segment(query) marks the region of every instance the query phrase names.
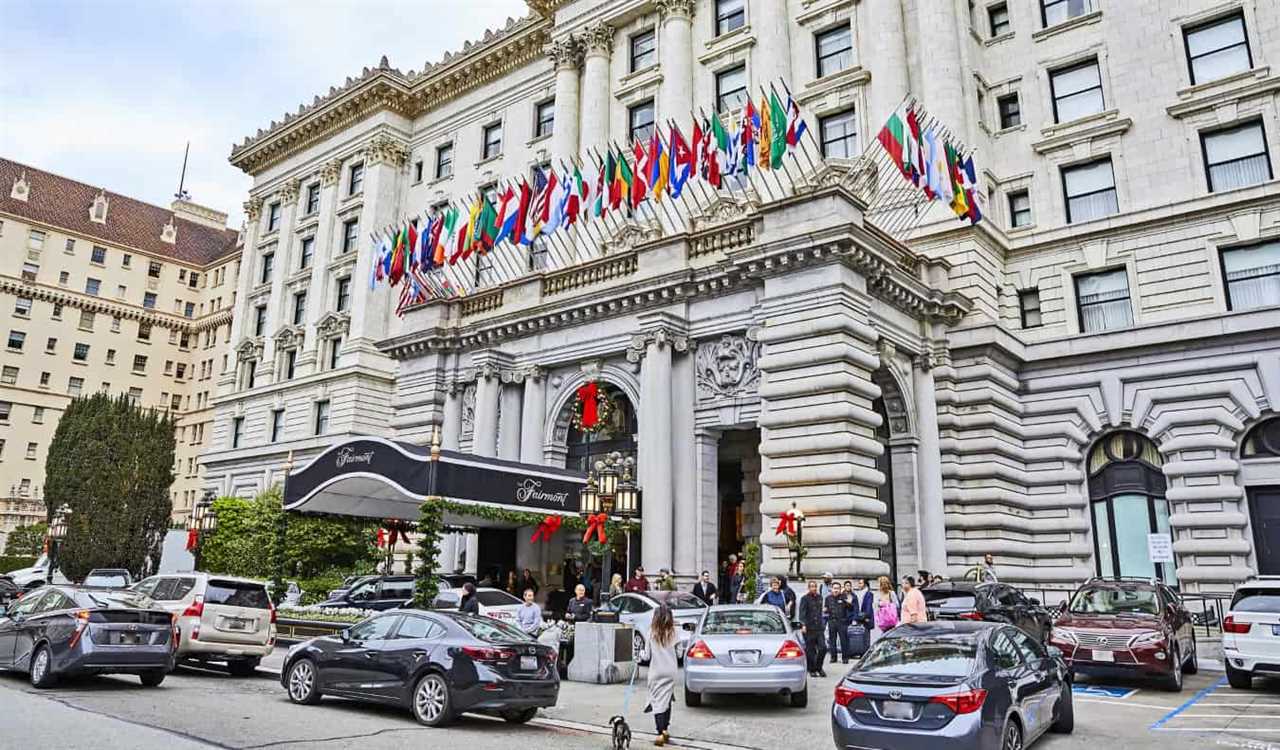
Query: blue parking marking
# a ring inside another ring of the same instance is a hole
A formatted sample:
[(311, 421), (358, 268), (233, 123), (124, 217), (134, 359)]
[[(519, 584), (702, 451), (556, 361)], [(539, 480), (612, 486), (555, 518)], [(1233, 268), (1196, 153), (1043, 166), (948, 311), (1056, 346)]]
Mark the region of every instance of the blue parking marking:
[(1136, 688), (1109, 687), (1105, 686), (1073, 684), (1072, 689), (1073, 694), (1085, 696), (1115, 699), (1125, 699), (1138, 692)]
[(1181, 705), (1168, 713), (1150, 726), (1150, 730), (1159, 730), (1164, 725), (1224, 685), (1227, 681), (1225, 676), (1214, 683), (1199, 691), (1193, 696)]

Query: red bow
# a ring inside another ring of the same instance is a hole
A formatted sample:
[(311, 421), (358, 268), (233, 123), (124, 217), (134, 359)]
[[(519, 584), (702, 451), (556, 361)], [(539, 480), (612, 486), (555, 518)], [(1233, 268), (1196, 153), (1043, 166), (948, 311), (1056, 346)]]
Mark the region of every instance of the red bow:
[(193, 551), (198, 545), (198, 531), (194, 528), (189, 528), (186, 544), (186, 551)]
[(597, 535), (599, 543), (603, 544), (607, 542), (607, 537), (605, 527), (608, 517), (606, 513), (601, 513), (593, 515), (587, 517), (587, 528), (583, 537), (583, 543), (587, 543), (590, 539), (593, 533)]
[(381, 527), (377, 529), (376, 536), (376, 546), (380, 548), (385, 546), (386, 542), (386, 531)]
[(408, 543), (407, 531), (408, 527), (401, 522), (389, 520), (385, 522), (383, 527), (379, 528), (377, 532), (377, 539), (376, 543), (378, 547), (384, 547), (392, 548), (396, 545), (397, 541), (402, 541)]
[(551, 537), (559, 530), (563, 520), (561, 516), (555, 515), (547, 515), (540, 523), (531, 537), (531, 543), (536, 543), (541, 540), (544, 541), (550, 541)]
[(583, 428), (591, 428), (597, 425), (599, 420), (597, 396), (598, 392), (598, 385), (593, 381), (585, 384), (577, 390), (577, 396), (581, 404), (581, 412), (580, 423)]
[(775, 534), (783, 534), (787, 536), (795, 536), (797, 533), (797, 517), (794, 511), (788, 510), (781, 515), (778, 523), (775, 529)]

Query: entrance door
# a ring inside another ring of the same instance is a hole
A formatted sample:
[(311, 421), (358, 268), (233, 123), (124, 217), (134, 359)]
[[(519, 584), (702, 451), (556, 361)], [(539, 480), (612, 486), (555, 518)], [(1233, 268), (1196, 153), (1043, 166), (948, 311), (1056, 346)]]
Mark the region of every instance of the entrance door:
[(494, 582), (494, 588), (504, 588), (508, 572), (516, 569), (516, 529), (495, 529), (481, 528), (478, 533), (477, 578), (482, 581), (487, 577)]
[(1259, 575), (1280, 575), (1280, 487), (1259, 487), (1248, 489), (1250, 510)]

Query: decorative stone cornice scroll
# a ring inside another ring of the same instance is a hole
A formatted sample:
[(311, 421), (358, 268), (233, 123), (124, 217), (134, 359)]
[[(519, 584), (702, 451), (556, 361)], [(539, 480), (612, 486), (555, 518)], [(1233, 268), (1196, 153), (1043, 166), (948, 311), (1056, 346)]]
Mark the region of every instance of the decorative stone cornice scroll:
[(402, 141), (383, 134), (374, 137), (364, 148), (363, 152), (367, 167), (384, 163), (388, 163), (397, 168), (401, 166), (407, 161), (409, 154), (408, 146)]
[(583, 56), (583, 47), (581, 41), (572, 35), (548, 45), (547, 52), (556, 70), (576, 70), (581, 64)]
[(237, 358), (239, 362), (255, 361), (260, 360), (263, 355), (263, 344), (261, 340), (253, 339), (244, 339), (236, 348)]
[(285, 350), (295, 348), (301, 348), (305, 335), (304, 329), (299, 326), (288, 325), (281, 328), (273, 337), (278, 350)]
[(696, 346), (695, 367), (697, 395), (700, 402), (753, 395), (759, 384), (760, 374), (757, 363), (760, 345), (741, 335), (723, 334), (718, 340), (702, 342)]
[(498, 366), (490, 362), (487, 362), (477, 368), (476, 373), (476, 380), (485, 379), (497, 379), (501, 377), (501, 371)]
[(682, 17), (688, 19), (692, 19), (695, 13), (696, 5), (695, 0), (655, 0), (655, 3), (662, 18), (673, 17)]
[(333, 312), (332, 311), (325, 314), (317, 323), (317, 335), (323, 339), (348, 334), (350, 322), (348, 314)]
[(289, 204), (294, 202), (298, 199), (300, 188), (300, 181), (295, 179), (285, 183), (282, 187), (279, 193), (280, 198), (283, 204)]
[(582, 35), (582, 42), (584, 54), (599, 54), (608, 57), (612, 55), (615, 30), (610, 24), (601, 23), (585, 28)]
[(322, 186), (326, 187), (334, 185), (338, 182), (342, 168), (342, 161), (338, 158), (325, 163), (319, 171), (319, 174)]
[(656, 220), (640, 222), (634, 219), (629, 219), (614, 233), (613, 237), (606, 240), (604, 244), (604, 252), (611, 255), (630, 251), (643, 244), (661, 239), (662, 231), (660, 224)]
[(252, 198), (243, 202), (243, 209), (247, 218), (251, 222), (255, 222), (260, 218), (263, 202), (261, 198)]
[(669, 346), (674, 352), (686, 352), (689, 348), (689, 337), (684, 333), (666, 325), (661, 325), (639, 334), (633, 335), (627, 350), (626, 357), (628, 361), (634, 363), (640, 361), (650, 345), (655, 345), (660, 348)]

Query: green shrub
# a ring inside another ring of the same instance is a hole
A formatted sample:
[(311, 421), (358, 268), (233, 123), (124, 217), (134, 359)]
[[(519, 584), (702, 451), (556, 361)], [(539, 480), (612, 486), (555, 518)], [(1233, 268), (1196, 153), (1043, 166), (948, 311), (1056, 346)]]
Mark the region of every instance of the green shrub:
[(311, 578), (296, 581), (303, 593), (299, 604), (306, 606), (324, 601), (328, 598), (329, 592), (342, 586), (344, 578), (338, 575), (330, 575)]
[(9, 555), (0, 556), (0, 573), (7, 573), (14, 570), (30, 567), (34, 564), (37, 558), (31, 556)]

